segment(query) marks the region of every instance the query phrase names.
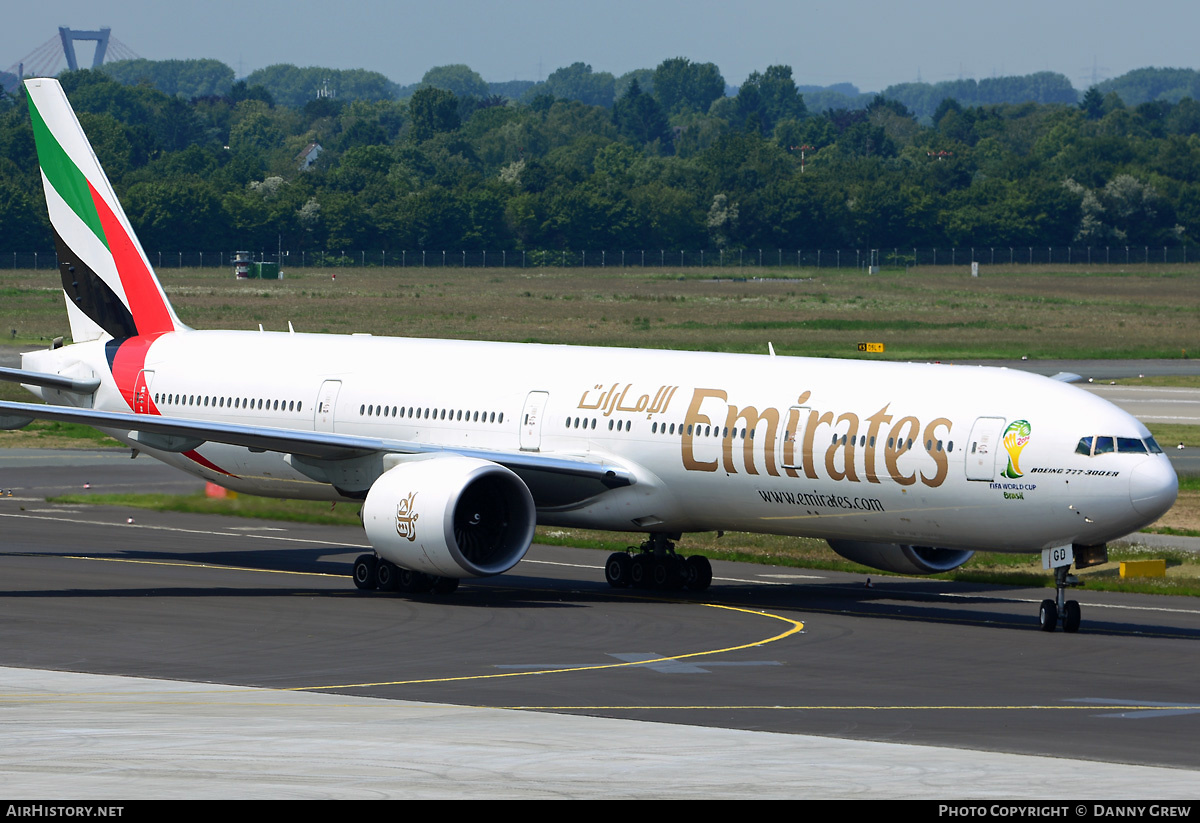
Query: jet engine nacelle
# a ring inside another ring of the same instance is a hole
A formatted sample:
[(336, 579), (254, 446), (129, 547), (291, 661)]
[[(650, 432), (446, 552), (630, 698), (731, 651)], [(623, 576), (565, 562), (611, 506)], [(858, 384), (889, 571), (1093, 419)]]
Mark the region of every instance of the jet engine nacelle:
[(524, 555), (533, 541), (536, 513), (531, 493), (518, 476), (505, 467), (484, 460), (448, 455), (401, 464), (381, 475), (370, 488), (361, 512), (369, 541), (380, 556), (403, 568), (451, 578), (478, 577), (500, 574), (512, 568)]
[(848, 560), (883, 571), (904, 574), (930, 574), (950, 571), (960, 566), (973, 556), (973, 551), (898, 544), (889, 544), (844, 540), (827, 540), (829, 546), (837, 553)]

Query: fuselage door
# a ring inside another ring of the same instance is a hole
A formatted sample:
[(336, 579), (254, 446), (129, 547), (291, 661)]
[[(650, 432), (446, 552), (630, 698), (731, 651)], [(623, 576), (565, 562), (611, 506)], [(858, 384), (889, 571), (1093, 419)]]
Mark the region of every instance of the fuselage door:
[(322, 383), (315, 405), (314, 431), (334, 432), (336, 402), (341, 385), (341, 380), (327, 380)]
[(541, 426), (548, 399), (548, 393), (543, 391), (535, 391), (528, 394), (524, 407), (520, 429), (520, 450), (535, 451), (540, 450)]
[(794, 474), (803, 469), (803, 442), (806, 428), (809, 418), (809, 407), (792, 406), (781, 426), (782, 431), (777, 441), (778, 445), (777, 464), (781, 469), (793, 469), (789, 474)]
[(151, 370), (141, 370), (136, 380), (134, 390), (134, 412), (137, 414), (151, 414), (150, 386), (155, 373)]
[(1005, 418), (991, 417), (981, 417), (976, 420), (972, 428), (965, 458), (966, 476), (968, 480), (990, 481), (994, 479), (996, 455), (1001, 446), (1000, 439), (1005, 423)]

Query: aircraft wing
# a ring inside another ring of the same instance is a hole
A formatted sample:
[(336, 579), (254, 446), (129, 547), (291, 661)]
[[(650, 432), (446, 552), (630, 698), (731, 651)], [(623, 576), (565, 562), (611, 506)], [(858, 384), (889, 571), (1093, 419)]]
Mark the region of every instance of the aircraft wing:
[(540, 507), (565, 505), (606, 490), (635, 484), (634, 474), (621, 465), (598, 458), (551, 456), (533, 452), (489, 450), (323, 432), (255, 426), (152, 415), (141, 415), (62, 406), (0, 401), (0, 419), (46, 419), (130, 432), (130, 438), (150, 448), (183, 453), (210, 442), (241, 446), (254, 451), (271, 451), (291, 456), (292, 466), (318, 480), (325, 469), (339, 462), (388, 455), (423, 455), (454, 454), (489, 461), (507, 467), (525, 480)]

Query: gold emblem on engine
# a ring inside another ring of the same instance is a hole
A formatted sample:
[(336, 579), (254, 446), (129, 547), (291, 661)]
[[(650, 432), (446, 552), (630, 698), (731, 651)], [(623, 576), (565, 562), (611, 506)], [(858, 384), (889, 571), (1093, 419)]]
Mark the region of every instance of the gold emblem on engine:
[(398, 502), (396, 514), (396, 529), (399, 536), (410, 541), (415, 541), (415, 524), (419, 516), (414, 510), (414, 502), (416, 491)]

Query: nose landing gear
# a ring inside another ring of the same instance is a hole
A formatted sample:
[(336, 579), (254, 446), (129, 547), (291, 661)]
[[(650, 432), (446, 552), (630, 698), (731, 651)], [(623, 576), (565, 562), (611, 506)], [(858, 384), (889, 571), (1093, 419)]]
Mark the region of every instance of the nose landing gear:
[(1044, 568), (1054, 568), (1056, 591), (1056, 599), (1043, 599), (1039, 611), (1039, 626), (1042, 631), (1053, 632), (1061, 624), (1063, 632), (1074, 633), (1079, 630), (1081, 619), (1081, 608), (1076, 600), (1065, 600), (1065, 588), (1083, 585), (1077, 577), (1069, 573), (1072, 562), (1080, 569), (1107, 562), (1106, 545), (1093, 546), (1076, 544), (1072, 546), (1057, 547), (1043, 551)]
[(1081, 610), (1078, 602), (1074, 600), (1065, 600), (1065, 588), (1080, 585), (1078, 578), (1069, 573), (1069, 564), (1055, 568), (1056, 598), (1042, 600), (1039, 612), (1039, 624), (1042, 631), (1053, 632), (1061, 622), (1063, 630), (1068, 633), (1078, 632), (1081, 618)]

